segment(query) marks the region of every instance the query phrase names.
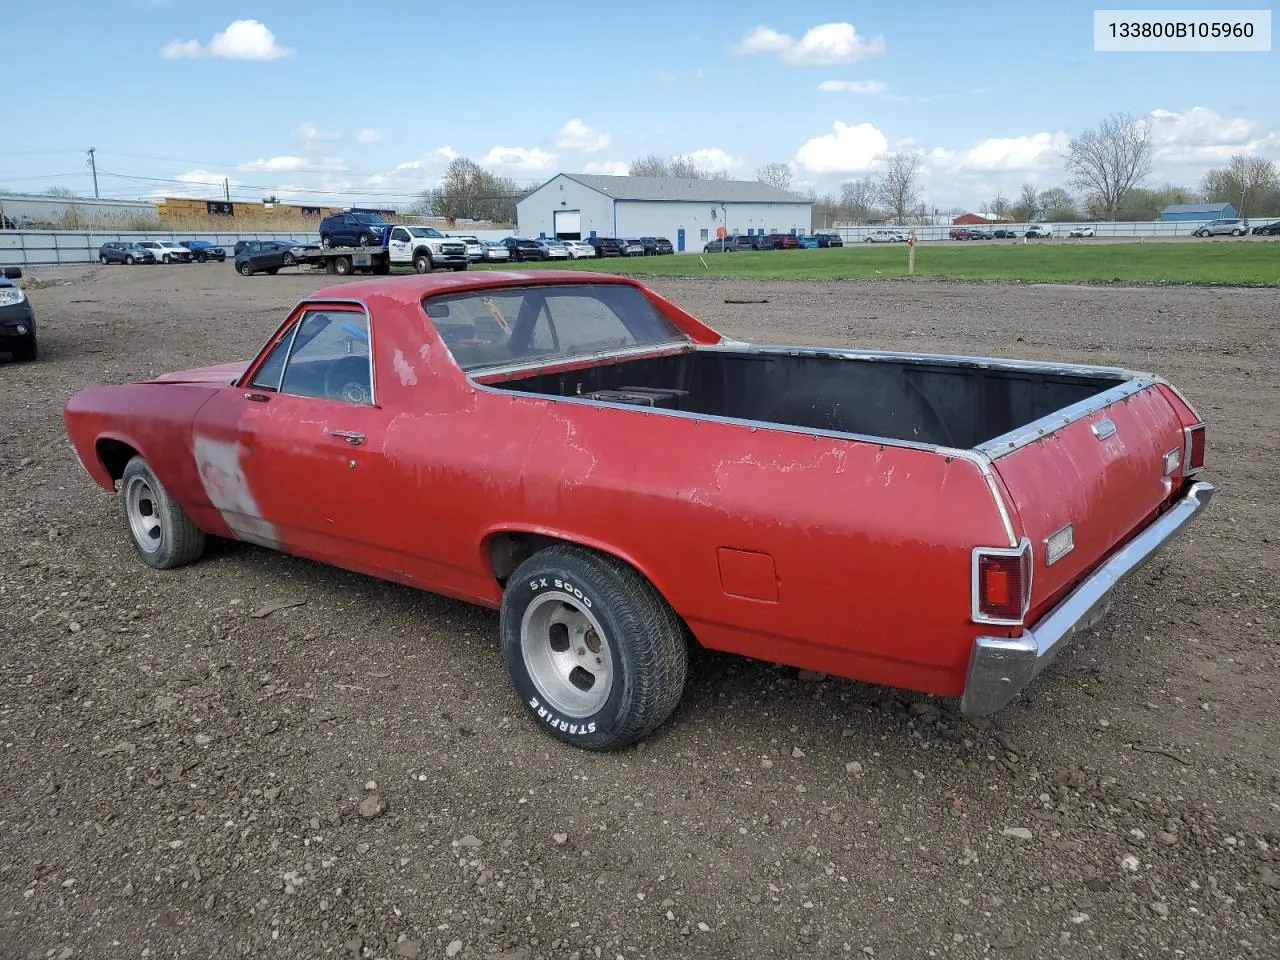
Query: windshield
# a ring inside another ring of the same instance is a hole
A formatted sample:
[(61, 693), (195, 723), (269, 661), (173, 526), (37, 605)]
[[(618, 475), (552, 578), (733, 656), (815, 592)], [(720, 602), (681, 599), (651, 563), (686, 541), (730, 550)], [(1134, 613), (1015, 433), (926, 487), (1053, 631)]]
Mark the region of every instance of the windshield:
[(431, 238), (443, 238), (444, 234), (434, 228), (428, 227), (411, 226), (407, 228), (411, 235), (416, 237)]
[(659, 312), (642, 290), (618, 284), (599, 283), (512, 288), (425, 298), (423, 307), (459, 366), (468, 371), (525, 361), (564, 358), (595, 352), (685, 342), (687, 337)]

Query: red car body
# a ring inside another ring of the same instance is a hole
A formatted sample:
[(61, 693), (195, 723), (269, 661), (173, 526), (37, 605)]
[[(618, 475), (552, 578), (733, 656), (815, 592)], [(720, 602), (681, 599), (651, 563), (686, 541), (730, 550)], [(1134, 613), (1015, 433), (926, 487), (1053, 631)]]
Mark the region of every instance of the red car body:
[[(129, 457), (139, 454), (201, 529), (495, 608), (503, 601), (502, 544), (526, 534), (579, 544), (620, 559), (644, 575), (704, 646), (851, 678), (943, 695), (965, 695), (967, 713), (988, 713), (1019, 691), (1070, 636), (1095, 621), (1115, 585), (1199, 511), (1213, 488), (1193, 478), (1204, 458), (1200, 419), (1171, 387), (1149, 378), (1123, 379), (1088, 406), (972, 450), (608, 403), (505, 389), (513, 377), (570, 377), (577, 371), (623, 361), (618, 357), (559, 358), (521, 371), (465, 373), (424, 313), (424, 303), (441, 294), (563, 284), (622, 285), (641, 290), (685, 338), (642, 353), (648, 362), (736, 348), (704, 323), (628, 278), (577, 272), (528, 271), (382, 278), (323, 288), (295, 308), (253, 361), (167, 374), (149, 382), (89, 387), (69, 400), (66, 427), (85, 470), (103, 488), (114, 491)], [(369, 318), (375, 401), (362, 407), (253, 389), (254, 373), (303, 312), (315, 308)], [(1007, 619), (978, 614), (978, 589), (1026, 593)], [(985, 567), (1016, 551), (1031, 568)], [(1047, 565), (1046, 545), (1057, 535), (1066, 553)], [(899, 355), (865, 353), (843, 358), (876, 363)], [(1033, 365), (1007, 362), (1014, 374)]]

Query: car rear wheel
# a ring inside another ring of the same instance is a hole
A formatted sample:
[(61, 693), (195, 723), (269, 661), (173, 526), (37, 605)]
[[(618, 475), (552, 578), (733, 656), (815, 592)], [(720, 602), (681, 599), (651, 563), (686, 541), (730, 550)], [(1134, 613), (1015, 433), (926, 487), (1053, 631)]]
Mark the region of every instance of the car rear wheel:
[(329, 249), (333, 245), (330, 235), (322, 235), (320, 239), (322, 248)]
[(332, 272), (343, 276), (350, 275), (353, 271), (353, 264), (349, 257), (342, 256), (336, 258), (332, 261), (334, 270)]
[(134, 456), (125, 467), (120, 484), (121, 508), (127, 531), (141, 559), (155, 569), (170, 569), (190, 563), (199, 558), (205, 547), (206, 537), (177, 502), (172, 499), (142, 457)]
[(503, 596), (500, 620), (504, 663), (526, 710), (546, 732), (566, 743), (593, 750), (618, 750), (652, 732), (670, 716), (680, 700), (687, 672), (688, 650), (684, 624), (654, 587), (640, 573), (620, 560), (575, 545), (545, 548), (522, 563), (509, 580)]
[(237, 269), (240, 274), (245, 277), (249, 277), (253, 276), (255, 272), (254, 269), (248, 261), (245, 261), (238, 265)]

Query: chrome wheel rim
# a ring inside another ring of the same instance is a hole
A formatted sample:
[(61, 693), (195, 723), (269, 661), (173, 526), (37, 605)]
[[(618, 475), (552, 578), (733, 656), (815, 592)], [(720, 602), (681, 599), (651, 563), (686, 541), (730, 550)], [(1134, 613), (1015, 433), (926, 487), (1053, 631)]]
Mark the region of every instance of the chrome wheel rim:
[(609, 699), (614, 682), (613, 658), (607, 635), (593, 613), (581, 600), (562, 591), (549, 591), (537, 595), (526, 610), (521, 623), (521, 650), (525, 667), (542, 701), (567, 718), (581, 719), (599, 712)]
[(144, 477), (134, 476), (127, 481), (124, 496), (127, 516), (133, 538), (140, 548), (148, 554), (155, 553), (162, 545), (162, 526), (158, 514), (158, 499), (150, 484)]

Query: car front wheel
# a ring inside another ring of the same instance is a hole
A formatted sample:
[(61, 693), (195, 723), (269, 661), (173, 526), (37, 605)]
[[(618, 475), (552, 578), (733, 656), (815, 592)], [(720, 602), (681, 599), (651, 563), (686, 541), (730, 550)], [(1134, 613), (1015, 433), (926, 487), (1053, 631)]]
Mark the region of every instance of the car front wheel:
[(125, 257), (125, 265), (134, 265), (135, 261), (134, 257), (131, 255)]
[(142, 560), (156, 569), (170, 569), (193, 562), (203, 553), (206, 540), (205, 535), (193, 522), (182, 507), (170, 497), (145, 460), (135, 455), (125, 467), (120, 483), (121, 510), (129, 536)]
[(681, 698), (687, 672), (688, 650), (684, 624), (654, 587), (640, 573), (620, 560), (575, 545), (544, 548), (519, 566), (505, 588), (501, 609), (502, 652), (507, 671), (526, 710), (542, 729), (566, 743), (593, 750), (618, 750), (652, 732), (670, 716)]
[(237, 269), (240, 274), (245, 277), (250, 277), (254, 275), (254, 269), (249, 262), (245, 261), (238, 265)]

